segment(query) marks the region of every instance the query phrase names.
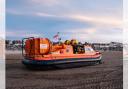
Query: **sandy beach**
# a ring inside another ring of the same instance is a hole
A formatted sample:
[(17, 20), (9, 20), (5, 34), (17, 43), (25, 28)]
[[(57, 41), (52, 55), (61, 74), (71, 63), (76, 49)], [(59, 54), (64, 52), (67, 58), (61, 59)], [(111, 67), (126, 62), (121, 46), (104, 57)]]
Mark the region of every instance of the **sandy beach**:
[(45, 68), (37, 70), (31, 70), (26, 68), (21, 62), (21, 61), (23, 58), (21, 54), (22, 53), (15, 53), (13, 52), (12, 54), (8, 53), (6, 55), (6, 85), (7, 89), (123, 89), (123, 56), (122, 52), (117, 51), (109, 52), (103, 52), (103, 64), (89, 65), (82, 65), (81, 67), (81, 64), (73, 65), (74, 64), (63, 65), (66, 67), (62, 68)]

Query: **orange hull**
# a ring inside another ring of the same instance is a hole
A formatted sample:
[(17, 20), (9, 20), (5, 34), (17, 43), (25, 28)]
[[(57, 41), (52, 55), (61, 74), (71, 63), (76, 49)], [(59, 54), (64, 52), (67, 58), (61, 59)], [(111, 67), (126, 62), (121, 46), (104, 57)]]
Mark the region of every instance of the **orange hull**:
[(102, 56), (99, 54), (93, 55), (79, 54), (74, 54), (70, 55), (72, 54), (68, 55), (64, 55), (62, 54), (60, 55), (47, 55), (43, 57), (39, 56), (36, 56), (32, 58), (28, 58), (34, 60), (62, 60), (68, 58), (66, 59), (73, 58), (96, 58)]

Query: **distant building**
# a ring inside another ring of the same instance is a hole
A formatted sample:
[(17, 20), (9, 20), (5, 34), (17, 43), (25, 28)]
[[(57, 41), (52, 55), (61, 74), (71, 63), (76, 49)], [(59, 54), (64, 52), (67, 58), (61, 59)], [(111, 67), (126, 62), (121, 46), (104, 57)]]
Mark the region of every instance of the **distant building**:
[(108, 43), (92, 43), (93, 48), (96, 50), (100, 50), (107, 51), (105, 50), (118, 51), (122, 51), (123, 49), (123, 44), (118, 42), (112, 42)]
[(6, 49), (9, 50), (21, 50), (22, 48), (22, 41), (20, 40), (7, 40), (5, 41), (6, 45)]
[[(123, 44), (118, 42), (102, 43), (91, 43), (85, 42), (84, 44), (92, 45), (92, 47), (96, 50), (100, 50), (105, 51), (109, 50), (110, 51), (122, 51), (123, 49)], [(21, 50), (22, 48), (22, 41), (20, 40), (7, 40), (5, 41), (6, 45), (6, 49), (9, 50)]]

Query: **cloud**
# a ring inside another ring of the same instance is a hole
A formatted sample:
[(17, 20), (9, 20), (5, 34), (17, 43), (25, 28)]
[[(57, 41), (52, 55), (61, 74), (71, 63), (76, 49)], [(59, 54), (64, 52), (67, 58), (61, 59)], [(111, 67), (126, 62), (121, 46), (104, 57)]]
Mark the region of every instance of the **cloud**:
[[(100, 29), (93, 27), (95, 28), (89, 28), (73, 29), (67, 29), (60, 31), (60, 36), (62, 39), (64, 41), (68, 39), (70, 40), (73, 39), (77, 39), (78, 41), (85, 42), (85, 41), (90, 42), (108, 42), (113, 41), (122, 42), (122, 33), (121, 35), (120, 30), (112, 29), (114, 30), (109, 29), (105, 30), (98, 30)], [(7, 37), (12, 38), (19, 38), (17, 39), (21, 38), (19, 39), (26, 37), (47, 37), (51, 39), (51, 41), (54, 34), (55, 36), (55, 34), (54, 32), (51, 36), (50, 34), (50, 38), (49, 35), (48, 37), (49, 33), (41, 34), (39, 31), (38, 33), (34, 31), (28, 32), (28, 30), (21, 30), (9, 31), (8, 29), (7, 33)], [(118, 33), (113, 33), (115, 31)]]
[(29, 16), (42, 17), (58, 17), (55, 15), (42, 12), (29, 12), (23, 11), (19, 11), (15, 9), (8, 9), (5, 11), (9, 14), (20, 16)]
[(52, 6), (56, 5), (60, 3), (60, 0), (31, 0), (31, 2), (35, 4), (48, 6)]
[(102, 16), (96, 17), (98, 16), (91, 16), (81, 15), (77, 14), (79, 15), (72, 15), (68, 17), (75, 19), (79, 21), (85, 22), (89, 22), (96, 25), (97, 26), (103, 26), (101, 27), (106, 26), (104, 27), (108, 26), (117, 27), (121, 27), (122, 23), (122, 20), (121, 20), (117, 18), (112, 17)]
[(34, 14), (37, 16), (44, 17), (56, 17), (58, 16), (46, 13), (42, 13), (38, 12)]
[(123, 19), (120, 19), (116, 17), (112, 16), (102, 16), (104, 15), (100, 16), (96, 16), (95, 14), (93, 15), (87, 16), (89, 15), (77, 14), (69, 14), (71, 13), (67, 14), (61, 13), (62, 14), (57, 13), (59, 14), (52, 14), (41, 12), (26, 13), (21, 12), (14, 10), (7, 10), (8, 13), (16, 15), (24, 15), (29, 16), (44, 17), (49, 17), (54, 18), (58, 19), (56, 18), (61, 19), (67, 19), (68, 21), (68, 19), (72, 20), (70, 19), (85, 23), (87, 22), (92, 24), (98, 27), (109, 27), (109, 26), (117, 28), (122, 28), (122, 25)]
[(103, 28), (98, 29), (100, 28), (97, 28), (93, 27), (95, 28), (90, 28), (86, 29), (88, 28), (76, 29), (70, 29), (62, 31), (61, 30), (62, 34), (62, 38), (65, 38), (62, 40), (70, 39), (68, 40), (75, 39), (76, 39), (82, 42), (86, 42), (84, 41), (91, 42), (108, 42), (113, 41), (122, 42), (122, 32), (121, 34), (122, 31), (114, 29), (109, 29), (99, 30)]
[[(75, 21), (79, 23), (79, 22), (82, 23), (80, 22), (87, 24), (85, 23), (93, 24), (92, 26), (87, 28), (82, 27), (82, 28), (78, 26), (77, 30), (76, 28), (72, 28), (72, 29), (70, 28), (64, 29), (60, 31), (60, 30), (56, 30), (59, 31), (64, 35), (61, 36), (65, 39), (63, 40), (75, 38), (83, 42), (85, 41), (92, 42), (105, 42), (114, 40), (117, 41), (122, 41), (121, 36), (122, 36), (121, 32), (123, 31), (121, 27), (121, 20), (117, 18), (111, 17), (101, 16), (103, 17), (98, 17), (94, 15), (92, 16), (77, 14), (77, 15), (70, 14), (64, 15), (66, 14), (60, 15), (58, 15), (45, 13), (37, 12), (39, 13), (34, 13), (29, 15), (29, 16), (33, 16), (43, 18), (41, 17), (53, 18), (56, 20), (61, 19), (62, 21), (64, 20), (68, 20)], [(25, 35), (22, 35), (22, 37), (38, 36), (39, 37), (40, 35), (40, 37), (43, 35), (37, 34), (40, 32), (36, 33), (33, 32), (29, 33), (31, 32), (26, 32), (27, 30), (23, 32), (21, 32), (9, 33), (8, 36), (14, 36), (19, 37), (21, 33)], [(56, 29), (60, 28), (58, 27), (56, 27)], [(17, 35), (14, 35), (15, 34)]]
[(7, 9), (6, 12), (10, 14), (17, 15), (25, 15), (20, 11), (12, 9)]
[[(19, 38), (30, 37), (39, 37), (44, 36), (42, 34), (33, 32), (34, 31), (28, 32), (26, 30), (22, 30), (20, 31), (7, 31), (6, 34), (8, 37), (15, 37)], [(21, 36), (21, 34), (22, 34), (22, 35)]]
[[(87, 40), (88, 41), (99, 41), (121, 40), (122, 24), (121, 10), (122, 10), (120, 2), (115, 0), (113, 1), (109, 0), (105, 1), (98, 0), (95, 4), (93, 0), (79, 0), (81, 1), (73, 0), (26, 0), (21, 1), (23, 0), (20, 1), (25, 3), (19, 3), (15, 2), (15, 5), (7, 6), (7, 15), (9, 19), (13, 20), (14, 26), (10, 20), (8, 23), (9, 28), (7, 32), (8, 36), (12, 37), (17, 36), (15, 37), (36, 36), (40, 36), (40, 32), (48, 33), (50, 33), (45, 36), (49, 37), (58, 31), (59, 31), (64, 34), (62, 35), (64, 39), (75, 38), (79, 39), (83, 41)], [(28, 30), (32, 32), (28, 32), (27, 30), (24, 30), (20, 32), (17, 30), (18, 28), (23, 29), (30, 29)], [(33, 29), (38, 29), (38, 32), (37, 32)], [(17, 21), (19, 21), (18, 25)], [(44, 29), (46, 30), (48, 31), (44, 31)], [(11, 16), (8, 15), (12, 14), (11, 15)], [(17, 24), (16, 26), (14, 25)], [(14, 30), (9, 30), (12, 29)]]
[(38, 13), (35, 15), (42, 17), (49, 17), (58, 18), (65, 19), (63, 18), (68, 19), (76, 20), (80, 22), (87, 23), (87, 22), (96, 26), (97, 27), (107, 27), (118, 28), (122, 28), (122, 26), (123, 20), (118, 18), (116, 18), (112, 16), (111, 17), (109, 16), (110, 17), (104, 16), (96, 16), (94, 15), (90, 16), (86, 15), (82, 15), (78, 14), (79, 15), (70, 14), (64, 15), (66, 14), (60, 15), (55, 15), (44, 13)]
[(88, 34), (94, 34), (96, 32), (96, 28), (82, 28), (80, 29), (71, 29), (63, 30), (62, 33), (67, 34), (85, 34), (83, 35)]

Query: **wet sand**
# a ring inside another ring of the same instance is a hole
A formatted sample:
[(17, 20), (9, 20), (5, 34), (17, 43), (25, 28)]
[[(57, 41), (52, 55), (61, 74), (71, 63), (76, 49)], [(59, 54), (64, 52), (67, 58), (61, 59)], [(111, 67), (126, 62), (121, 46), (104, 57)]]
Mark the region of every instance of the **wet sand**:
[(31, 70), (26, 68), (21, 62), (22, 58), (21, 54), (14, 54), (16, 53), (10, 54), (6, 54), (6, 85), (7, 89), (123, 89), (123, 63), (122, 58), (123, 60), (123, 56), (122, 52), (104, 52), (103, 55), (103, 64), (89, 65), (85, 65), (87, 64), (81, 66), (81, 63), (77, 64), (72, 64), (64, 65), (58, 68), (46, 68), (35, 70)]

